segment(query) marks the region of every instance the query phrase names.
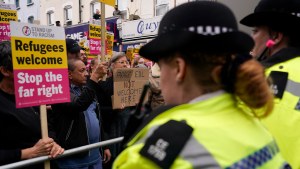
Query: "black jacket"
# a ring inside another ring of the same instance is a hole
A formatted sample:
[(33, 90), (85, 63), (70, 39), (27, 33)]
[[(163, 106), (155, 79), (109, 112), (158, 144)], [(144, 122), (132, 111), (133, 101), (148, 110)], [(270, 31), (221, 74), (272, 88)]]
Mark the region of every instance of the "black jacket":
[(300, 56), (300, 49), (291, 47), (286, 48), (282, 49), (270, 57), (269, 57), (265, 60), (261, 62), (264, 67), (267, 68), (271, 67), (276, 64), (288, 61), (289, 60), (293, 59)]
[[(10, 163), (16, 162), (21, 160), (21, 150), (27, 148), (33, 147), (37, 141), (41, 138), (41, 132), (40, 117), (38, 112), (35, 112), (33, 108), (21, 108), (17, 109), (16, 107), (14, 95), (10, 95), (0, 90), (0, 151), (0, 166)], [(38, 168), (43, 168), (43, 165), (28, 166), (30, 167), (27, 167), (33, 169)]]
[[(80, 96), (76, 96), (75, 94), (71, 92), (71, 103), (64, 103), (56, 104), (52, 105), (52, 114), (49, 118), (49, 130), (53, 131), (55, 132), (51, 132), (52, 137), (65, 149), (69, 149), (89, 144), (85, 118), (84, 112), (96, 98), (94, 89), (97, 88), (97, 83), (90, 80), (88, 80), (86, 87), (83, 88)], [(97, 111), (96, 111), (98, 119), (100, 119), (100, 113), (99, 104), (97, 101)], [(105, 139), (106, 137), (103, 131), (101, 131), (102, 139)]]

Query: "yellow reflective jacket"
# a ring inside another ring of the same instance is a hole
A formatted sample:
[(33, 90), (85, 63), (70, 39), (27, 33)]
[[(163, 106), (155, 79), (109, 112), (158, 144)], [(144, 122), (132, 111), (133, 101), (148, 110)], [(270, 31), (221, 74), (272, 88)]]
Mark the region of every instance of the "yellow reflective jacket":
[[(252, 116), (244, 112), (236, 106), (236, 102), (232, 94), (224, 93), (196, 103), (180, 105), (163, 112), (157, 116), (140, 130), (136, 136), (127, 144), (128, 146), (116, 159), (113, 166), (114, 169), (146, 169), (161, 168), (158, 164), (146, 157), (140, 153), (147, 141), (153, 137), (155, 131), (159, 130), (161, 126), (171, 120), (184, 121), (193, 128), (192, 134), (177, 157), (172, 163), (171, 168), (189, 169), (194, 168), (205, 168), (210, 167), (215, 169), (220, 168), (225, 168), (229, 169), (234, 168), (255, 168), (276, 169), (283, 168), (287, 165), (280, 154), (277, 146), (272, 137), (259, 121)], [(169, 132), (174, 136), (174, 140), (178, 139), (181, 135), (177, 133), (173, 133), (171, 128)], [(159, 156), (162, 160), (166, 156), (163, 151)], [(172, 143), (163, 143), (161, 147), (165, 147)]]
[[(300, 169), (300, 56), (300, 50), (295, 49), (291, 48), (286, 49), (282, 50), (265, 62), (266, 67), (266, 73), (268, 77), (272, 72), (282, 72), (286, 73), (287, 77), (286, 84), (282, 92), (282, 98), (275, 98), (275, 104), (274, 109), (271, 115), (264, 119), (262, 119), (263, 124), (265, 125), (274, 137), (276, 141), (283, 156), (291, 166), (295, 169)], [(272, 87), (275, 93), (280, 92), (276, 84), (273, 84)], [(280, 79), (272, 79), (273, 82), (280, 81), (282, 84), (284, 80)]]

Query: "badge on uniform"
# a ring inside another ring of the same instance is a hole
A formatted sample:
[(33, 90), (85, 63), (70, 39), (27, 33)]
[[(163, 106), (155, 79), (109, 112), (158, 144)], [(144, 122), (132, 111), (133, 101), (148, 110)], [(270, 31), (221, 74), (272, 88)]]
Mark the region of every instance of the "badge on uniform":
[(288, 79), (288, 73), (286, 72), (274, 71), (273, 70), (270, 74), (269, 78), (271, 78), (272, 84), (271, 83), (271, 88), (275, 97), (278, 98), (282, 99), (287, 83)]
[(152, 135), (147, 139), (143, 148), (141, 149), (140, 154), (145, 157), (147, 158), (159, 166), (164, 169), (170, 168), (174, 161), (181, 151), (192, 134), (193, 130), (193, 128), (188, 125), (184, 122), (174, 121), (176, 120), (171, 120), (164, 124), (154, 131)]

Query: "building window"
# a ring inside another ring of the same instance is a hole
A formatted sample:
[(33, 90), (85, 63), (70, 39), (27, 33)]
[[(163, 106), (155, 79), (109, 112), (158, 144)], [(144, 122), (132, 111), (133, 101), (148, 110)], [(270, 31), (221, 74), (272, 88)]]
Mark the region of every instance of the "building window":
[(72, 6), (70, 5), (68, 5), (64, 7), (64, 13), (65, 21), (67, 24), (67, 22), (72, 20)]
[(20, 5), (19, 0), (15, 0), (16, 8), (20, 8)]
[(27, 6), (29, 6), (33, 5), (33, 1), (31, 0), (27, 0)]
[(32, 24), (34, 20), (34, 16), (29, 16), (28, 19), (28, 23), (31, 23)]
[(90, 4), (90, 10), (91, 8), (90, 12), (91, 10), (90, 18), (93, 18), (93, 16), (96, 12), (97, 8), (100, 12), (100, 3), (96, 2), (94, 2)]
[(164, 15), (169, 9), (169, 4), (168, 0), (156, 0), (155, 11), (155, 16), (157, 16)]
[(51, 10), (47, 12), (47, 17), (49, 27), (50, 26), (54, 25), (54, 11)]

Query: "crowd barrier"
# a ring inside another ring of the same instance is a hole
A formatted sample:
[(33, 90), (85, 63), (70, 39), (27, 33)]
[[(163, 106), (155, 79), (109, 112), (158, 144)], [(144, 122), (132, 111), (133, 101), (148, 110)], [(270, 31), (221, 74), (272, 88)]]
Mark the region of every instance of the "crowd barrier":
[[(109, 145), (121, 142), (123, 139), (123, 137), (119, 137), (114, 139), (103, 141), (101, 142), (88, 145), (79, 147), (72, 149), (67, 150), (61, 155), (54, 159), (56, 159), (61, 158), (86, 151), (90, 150), (91, 149)], [(25, 160), (18, 162), (0, 166), (0, 169), (13, 169), (28, 166), (42, 162), (49, 160), (54, 160), (46, 156), (41, 156), (43, 157), (39, 157), (31, 159)]]

